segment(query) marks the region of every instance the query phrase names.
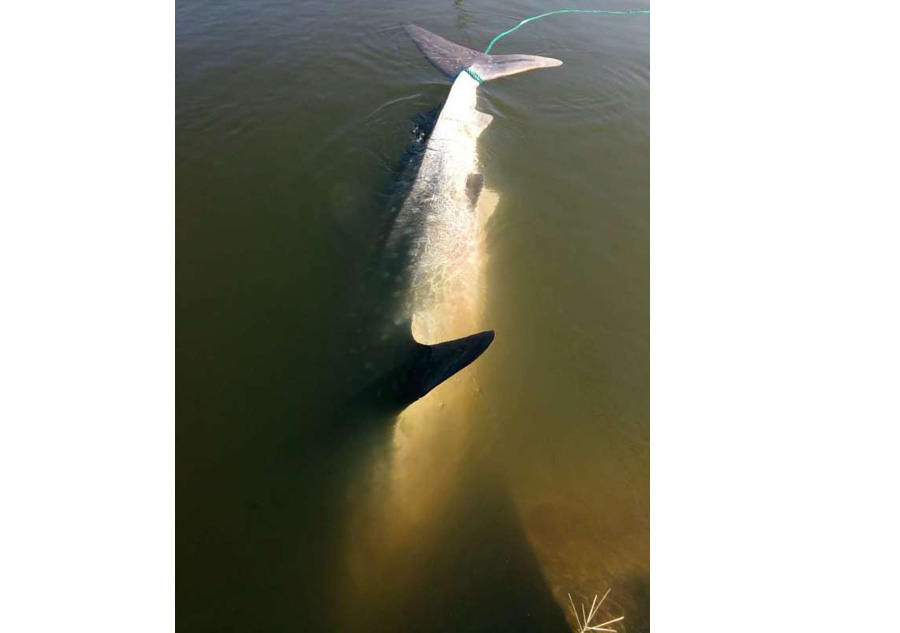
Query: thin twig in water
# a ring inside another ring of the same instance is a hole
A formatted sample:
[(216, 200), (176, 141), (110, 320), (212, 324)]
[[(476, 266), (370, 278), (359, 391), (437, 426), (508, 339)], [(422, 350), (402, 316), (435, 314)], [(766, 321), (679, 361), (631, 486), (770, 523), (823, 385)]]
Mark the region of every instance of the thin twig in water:
[(580, 617), (572, 599), (571, 594), (568, 594), (573, 613), (579, 628), (577, 633), (585, 633), (588, 631), (603, 631), (613, 633), (617, 633), (615, 629), (603, 628), (609, 625), (624, 620), (624, 616), (619, 617), (597, 625), (592, 625), (591, 621), (598, 611), (610, 592), (611, 587), (597, 603), (598, 595), (595, 594), (589, 612), (585, 614), (583, 602), (581, 606), (581, 617)]

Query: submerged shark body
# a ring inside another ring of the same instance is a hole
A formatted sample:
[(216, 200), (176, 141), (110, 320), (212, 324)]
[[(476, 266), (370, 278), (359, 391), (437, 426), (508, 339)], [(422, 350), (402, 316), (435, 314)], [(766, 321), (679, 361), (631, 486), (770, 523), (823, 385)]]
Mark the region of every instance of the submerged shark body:
[(386, 243), (386, 253), (393, 258), (403, 257), (403, 263), (395, 278), (404, 288), (397, 292), (404, 297), (397, 320), (409, 323), (413, 342), (398, 370), (389, 379), (402, 404), (417, 400), (479, 357), (495, 339), (493, 330), (470, 334), (477, 326), (482, 293), (484, 205), (483, 177), (478, 168), (477, 139), (494, 118), (476, 109), (478, 88), (483, 82), (537, 68), (562, 65), (559, 60), (529, 55), (487, 55), (452, 43), (417, 26), (407, 24), (406, 30), (430, 62), (455, 80), (424, 149), (415, 179), (399, 211)]
[[(494, 340), (494, 331), (484, 331), (486, 245), (484, 224), (498, 197), (484, 186), (477, 151), (478, 139), (493, 118), (476, 108), (480, 83), (536, 68), (561, 65), (557, 60), (524, 55), (490, 56), (456, 45), (414, 25), (405, 30), (433, 64), (454, 81), (431, 131), (403, 179), (404, 195), (393, 200), (394, 214), (378, 266), (380, 283), (373, 289), (384, 298), (392, 297), (387, 322), (388, 348), (398, 350), (388, 382), (378, 381), (376, 390), (400, 394), (391, 413), (390, 445), (373, 445), (367, 459), (368, 474), (350, 485), (346, 498), (355, 500), (347, 513), (344, 564), (346, 583), (339, 594), (354, 607), (340, 629), (408, 630), (431, 627), (433, 612), (465, 610), (478, 603), (485, 609), (483, 629), (519, 629), (529, 626), (543, 630), (569, 630), (541, 578), (512, 514), (485, 516), (485, 491), (496, 490), (493, 478), (475, 476), (468, 457), (473, 446), (473, 421), (481, 418), (479, 373), (470, 369), (448, 380), (477, 359)], [(496, 613), (494, 601), (500, 594), (529, 607), (520, 614)], [(474, 562), (480, 571), (480, 581), (457, 583)], [(460, 588), (458, 595), (427, 590), (435, 585)], [(460, 556), (447, 556), (447, 543), (456, 541)], [(482, 517), (482, 523), (472, 523), (475, 515)], [(490, 594), (491, 604), (480, 599)]]

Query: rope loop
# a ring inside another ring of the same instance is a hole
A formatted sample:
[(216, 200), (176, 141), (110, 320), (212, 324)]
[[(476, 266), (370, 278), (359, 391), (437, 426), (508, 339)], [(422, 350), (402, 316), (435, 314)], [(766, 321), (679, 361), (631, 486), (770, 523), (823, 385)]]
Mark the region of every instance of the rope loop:
[(483, 84), (485, 80), (478, 74), (470, 68), (465, 68), (463, 72), (465, 72), (478, 82), (479, 85)]

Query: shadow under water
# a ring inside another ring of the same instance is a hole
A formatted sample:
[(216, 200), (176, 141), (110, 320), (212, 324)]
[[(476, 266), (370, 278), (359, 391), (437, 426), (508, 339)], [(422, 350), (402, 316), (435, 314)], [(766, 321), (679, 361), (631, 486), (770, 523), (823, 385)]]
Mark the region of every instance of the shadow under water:
[[(499, 477), (490, 475), (488, 468), (470, 464), (459, 480), (452, 497), (443, 499), (440, 512), (421, 526), (413, 537), (386, 552), (378, 551), (379, 543), (371, 544), (364, 563), (348, 573), (351, 583), (348, 594), (353, 596), (342, 615), (340, 630), (408, 631), (570, 631), (569, 624), (546, 584), (511, 501)], [(355, 529), (365, 529), (365, 520), (357, 517)]]

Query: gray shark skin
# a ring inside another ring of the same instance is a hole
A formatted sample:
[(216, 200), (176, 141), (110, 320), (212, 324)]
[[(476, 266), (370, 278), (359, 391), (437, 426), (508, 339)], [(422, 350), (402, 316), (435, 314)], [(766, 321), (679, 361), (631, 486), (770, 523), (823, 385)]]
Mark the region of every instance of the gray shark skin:
[(405, 30), (432, 64), (453, 79), (453, 84), (422, 153), (418, 169), (385, 242), (386, 257), (395, 260), (392, 275), (403, 300), (394, 322), (408, 326), (412, 336), (410, 360), (401, 364), (384, 380), (402, 402), (408, 403), (418, 399), (477, 359), (494, 342), (493, 330), (469, 334), (478, 327), (482, 298), (484, 213), (479, 213), (479, 202), (483, 192), (483, 177), (478, 168), (477, 140), (494, 118), (476, 109), (478, 87), (484, 82), (538, 68), (560, 66), (561, 60), (529, 55), (488, 55), (457, 45), (416, 25), (404, 25)]

